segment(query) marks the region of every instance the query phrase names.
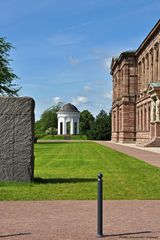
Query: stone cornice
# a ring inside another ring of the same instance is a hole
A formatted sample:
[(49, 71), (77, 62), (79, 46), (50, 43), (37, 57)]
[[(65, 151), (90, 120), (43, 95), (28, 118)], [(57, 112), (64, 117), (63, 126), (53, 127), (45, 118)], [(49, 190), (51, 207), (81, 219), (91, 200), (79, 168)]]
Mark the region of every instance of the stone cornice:
[(160, 34), (160, 20), (158, 20), (158, 21), (150, 32), (138, 48), (137, 50), (133, 51), (127, 51), (123, 52), (118, 56), (120, 57), (112, 58), (111, 69), (111, 70), (110, 74), (113, 75), (113, 73), (118, 64), (120, 64), (124, 58), (129, 56), (133, 57), (135, 57), (133, 56), (138, 57), (148, 44), (153, 38), (155, 36), (158, 34)]
[(146, 45), (148, 45), (148, 43), (152, 40), (154, 36), (160, 33), (160, 20), (158, 20), (158, 21), (147, 36), (144, 40), (139, 47), (136, 52), (136, 56), (140, 55), (143, 50), (145, 49)]
[(118, 58), (112, 58), (111, 68), (111, 72), (110, 72), (112, 76), (113, 72), (117, 66), (119, 64), (127, 57), (135, 57), (135, 52), (137, 51), (134, 50), (132, 51), (126, 51), (121, 53)]

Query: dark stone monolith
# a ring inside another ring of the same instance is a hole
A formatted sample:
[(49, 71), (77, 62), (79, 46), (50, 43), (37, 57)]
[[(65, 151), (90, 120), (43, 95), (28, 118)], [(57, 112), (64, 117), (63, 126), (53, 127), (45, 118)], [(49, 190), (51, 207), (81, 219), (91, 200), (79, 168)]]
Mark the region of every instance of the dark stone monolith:
[(34, 111), (35, 103), (33, 99), (29, 97), (0, 97), (0, 180), (30, 181), (32, 181), (34, 176), (34, 116)]

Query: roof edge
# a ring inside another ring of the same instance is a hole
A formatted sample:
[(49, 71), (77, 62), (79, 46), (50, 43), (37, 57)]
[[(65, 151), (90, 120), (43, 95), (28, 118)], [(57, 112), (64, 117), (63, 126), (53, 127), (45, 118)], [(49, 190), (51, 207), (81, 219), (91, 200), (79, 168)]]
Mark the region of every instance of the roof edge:
[(114, 57), (112, 58), (111, 67), (111, 74), (113, 72), (118, 63), (122, 62), (122, 60), (126, 57), (130, 57), (128, 56), (134, 57), (136, 52), (136, 50), (127, 50), (129, 51), (125, 51), (121, 53), (120, 54), (118, 57)]
[(144, 49), (147, 42), (150, 41), (150, 40), (154, 34), (156, 34), (159, 30), (160, 32), (160, 19), (159, 19), (152, 29), (148, 34), (144, 40), (143, 41), (138, 48), (136, 52), (136, 56), (137, 55)]

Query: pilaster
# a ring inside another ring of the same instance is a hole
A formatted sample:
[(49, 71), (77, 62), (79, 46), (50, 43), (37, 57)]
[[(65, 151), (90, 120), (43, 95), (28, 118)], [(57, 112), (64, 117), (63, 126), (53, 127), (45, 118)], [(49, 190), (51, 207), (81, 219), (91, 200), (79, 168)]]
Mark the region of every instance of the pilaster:
[(157, 64), (156, 59), (156, 45), (154, 45), (153, 52), (153, 82), (156, 82), (157, 80), (157, 75), (156, 77), (157, 73), (156, 75), (157, 71), (156, 68)]
[(145, 60), (143, 57), (142, 62), (142, 90), (146, 89), (145, 88), (145, 80), (146, 82), (145, 75)]
[(145, 57), (145, 89), (147, 87), (148, 79), (148, 75), (147, 62), (147, 54)]
[(152, 97), (151, 104), (151, 114), (150, 118), (152, 123), (155, 121), (156, 117), (156, 103), (154, 99)]
[(158, 43), (158, 82), (160, 82), (160, 40)]
[(153, 57), (153, 50), (152, 48), (149, 52), (149, 83), (153, 81), (153, 61), (152, 63)]

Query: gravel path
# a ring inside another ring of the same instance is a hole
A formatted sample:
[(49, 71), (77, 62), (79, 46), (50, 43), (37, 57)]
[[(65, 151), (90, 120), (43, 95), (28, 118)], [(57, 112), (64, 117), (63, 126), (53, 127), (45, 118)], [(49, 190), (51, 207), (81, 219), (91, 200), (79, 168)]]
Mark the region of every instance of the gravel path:
[[(0, 239), (13, 240), (69, 240), (92, 240), (96, 239), (96, 201), (20, 201), (14, 202), (10, 201), (11, 202), (0, 202)], [(101, 239), (160, 239), (160, 201), (138, 201), (140, 200), (131, 201), (125, 200), (121, 201), (117, 200), (115, 201), (104, 201), (104, 238)]]

